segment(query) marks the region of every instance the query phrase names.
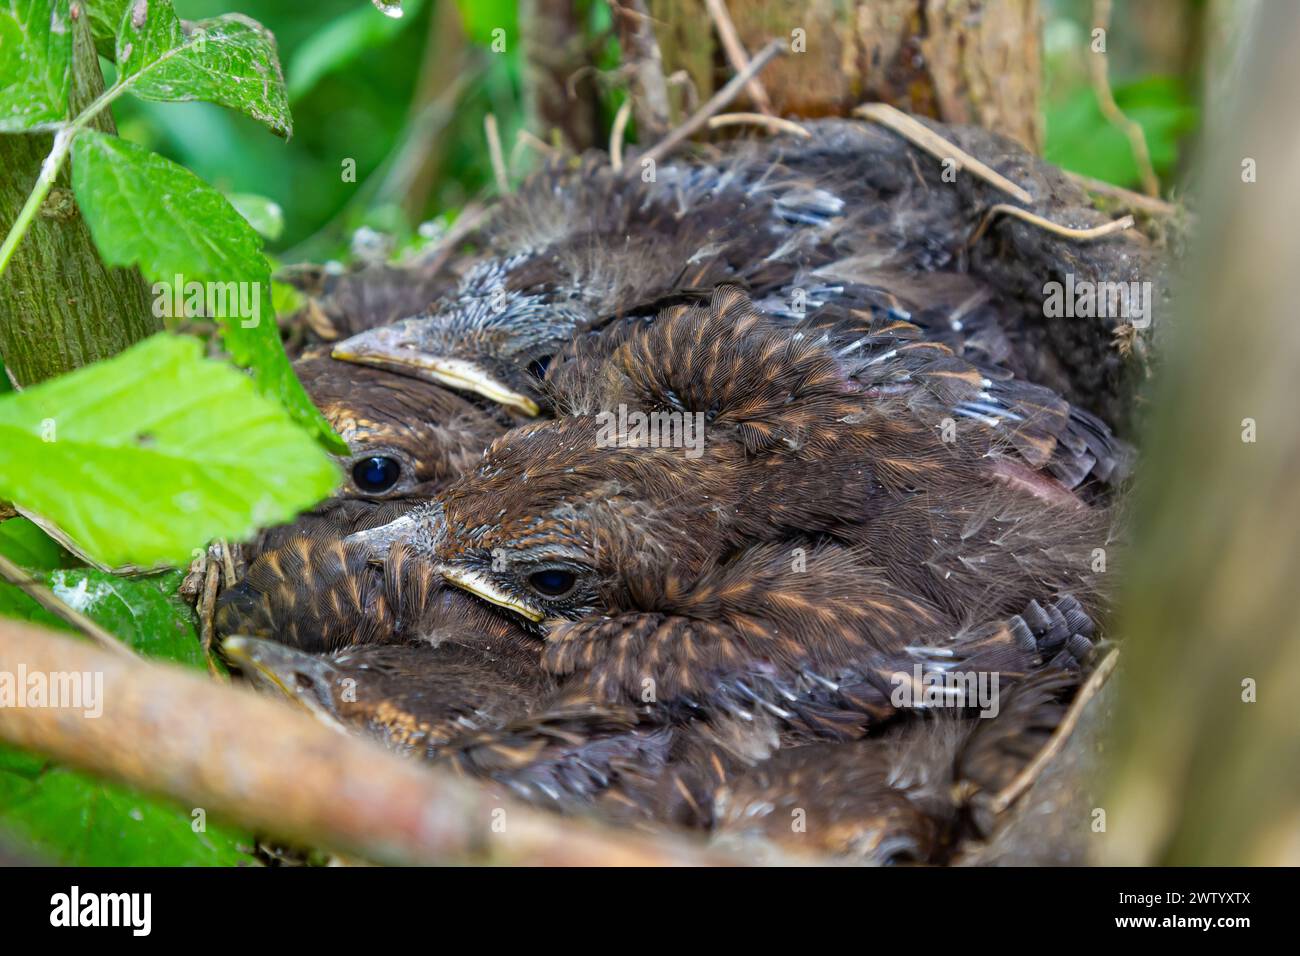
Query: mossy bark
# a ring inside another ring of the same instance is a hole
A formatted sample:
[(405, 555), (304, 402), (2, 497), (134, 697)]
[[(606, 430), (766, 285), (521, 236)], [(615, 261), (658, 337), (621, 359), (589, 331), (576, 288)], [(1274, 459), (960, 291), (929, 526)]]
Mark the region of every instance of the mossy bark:
[[(114, 354), (162, 328), (162, 322), (152, 314), (148, 287), (137, 269), (108, 268), (103, 263), (73, 198), (67, 164), (0, 279), (0, 355), (11, 378), (20, 386), (30, 385)], [(6, 229), (13, 223), (31, 191), (54, 137), (48, 134), (0, 135), (0, 223)], [(71, 108), (74, 115), (103, 91), (103, 81), (85, 17), (76, 20)], [(93, 125), (100, 130), (113, 132), (112, 118), (105, 110)]]

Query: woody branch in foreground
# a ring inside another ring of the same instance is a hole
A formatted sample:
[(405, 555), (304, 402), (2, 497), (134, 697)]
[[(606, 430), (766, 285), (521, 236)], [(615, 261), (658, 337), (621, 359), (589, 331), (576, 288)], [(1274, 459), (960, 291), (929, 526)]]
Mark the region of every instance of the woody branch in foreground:
[[(490, 863), (524, 865), (713, 865), (735, 861), (669, 836), (655, 839), (618, 834), (498, 799), (482, 788), (398, 758), (361, 739), (345, 736), (282, 704), (241, 689), (220, 685), (177, 667), (122, 657), (52, 631), (0, 619), (0, 667), (13, 670), (20, 661), (29, 672), (102, 672), (104, 713), (90, 720), (78, 709), (6, 708), (0, 712), (0, 739), (44, 753), (60, 761), (208, 811), (212, 815), (291, 842), (325, 848), (372, 861), (391, 864)], [(504, 830), (495, 833), (492, 823), (504, 820)]]

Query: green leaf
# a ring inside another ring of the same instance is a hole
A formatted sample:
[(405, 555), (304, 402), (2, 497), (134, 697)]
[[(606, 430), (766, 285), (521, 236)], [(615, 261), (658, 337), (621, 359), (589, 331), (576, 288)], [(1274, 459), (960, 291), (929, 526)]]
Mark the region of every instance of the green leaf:
[(252, 836), (228, 828), (207, 824), (202, 832), (195, 832), (193, 811), (149, 798), (120, 786), (106, 783), (84, 774), (48, 764), (43, 758), (9, 747), (0, 747), (0, 828), (19, 838), (26, 847), (58, 864), (83, 866), (223, 866), (254, 865)]
[[(72, 563), (71, 556), (27, 518), (12, 518), (0, 523), (0, 554), (39, 577), (44, 572), (68, 566)], [(12, 618), (59, 629), (67, 629), (66, 625), (14, 585), (0, 581), (0, 617)]]
[(184, 573), (175, 571), (154, 575), (127, 578), (88, 568), (55, 570), (47, 576), (47, 584), (58, 597), (75, 609), (85, 614), (143, 655), (204, 669), (206, 664), (191, 609), (175, 594)]
[[(131, 4), (133, 0), (82, 0), (82, 6), (88, 14), (92, 37), (96, 42), (106, 39), (111, 41), (115, 39), (126, 10)], [(110, 43), (108, 54), (112, 59), (113, 49)]]
[(69, 17), (69, 0), (8, 0), (0, 5), (0, 132), (16, 132), (35, 129), (66, 119), (70, 85), (72, 53), (72, 24)]
[(473, 42), (488, 47), (495, 41), (494, 31), (498, 29), (504, 30), (508, 49), (512, 48), (518, 29), (518, 9), (514, 0), (456, 0), (466, 34)]
[[(287, 70), (288, 93), (291, 100), (296, 101), (309, 92), (321, 78), (345, 66), (366, 50), (381, 46), (409, 25), (415, 17), (394, 18), (376, 15), (373, 9), (360, 6), (338, 17), (330, 20), (296, 48)], [(408, 2), (405, 13), (418, 13), (422, 2)]]
[[(1094, 90), (1084, 87), (1048, 109), (1045, 158), (1067, 169), (1122, 186), (1135, 186), (1141, 181), (1129, 138), (1102, 115)], [(1169, 77), (1150, 77), (1137, 82), (1119, 86), (1114, 91), (1116, 102), (1125, 115), (1142, 127), (1153, 166), (1162, 177), (1172, 172), (1177, 160), (1179, 139), (1196, 127), (1197, 113), (1180, 81)]]
[(13, 518), (0, 523), (0, 553), (28, 571), (48, 571), (72, 566), (76, 561), (59, 544), (45, 534), (37, 525), (25, 518)]
[(165, 309), (189, 297), (187, 287), (194, 282), (213, 292), (207, 312), (220, 321), (225, 348), (237, 364), (252, 369), (262, 392), (277, 399), (331, 450), (346, 454), (346, 447), (308, 398), (285, 355), (271, 304), (269, 266), (261, 251), (262, 240), (224, 196), (184, 168), (132, 143), (91, 130), (83, 130), (73, 144), (73, 190), (102, 257), (109, 265), (137, 265), (154, 284), (155, 308)]
[(264, 196), (251, 193), (229, 193), (225, 196), (239, 214), (264, 238), (274, 241), (282, 234), (284, 226), (283, 212), (279, 204)]
[(112, 566), (187, 562), (193, 549), (216, 537), (244, 539), (260, 527), (281, 522), (331, 493), (338, 476), (332, 461), (276, 406), (258, 395), (252, 381), (220, 362), (203, 358), (198, 339), (159, 334), (114, 357), (0, 399), (0, 495), (56, 524), (96, 561)]
[(136, 0), (124, 11), (118, 30), (116, 49), (120, 83), (141, 99), (173, 102), (204, 100), (238, 110), (267, 125), (274, 133), (287, 137), (292, 133), (292, 120), (273, 35), (260, 24), (237, 13), (185, 24), (176, 16), (171, 0)]

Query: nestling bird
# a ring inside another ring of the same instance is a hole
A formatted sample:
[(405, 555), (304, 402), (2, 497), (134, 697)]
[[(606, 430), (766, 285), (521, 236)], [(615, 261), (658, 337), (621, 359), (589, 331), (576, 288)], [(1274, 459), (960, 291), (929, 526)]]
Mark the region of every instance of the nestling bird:
[[(333, 354), (392, 378), (469, 395), (498, 431), (437, 447), (491, 444), (480, 462), (430, 476), (428, 505), (400, 494), (380, 525), (376, 513), (277, 542), (219, 606), (219, 630), (280, 640), (290, 648), (230, 645), (332, 720), (566, 811), (585, 807), (617, 819), (760, 831), (781, 843), (789, 806), (805, 808), (816, 827), (799, 844), (876, 860), (944, 858), (1012, 762), (991, 759), (1032, 740), (1056, 718), (1059, 689), (1037, 692), (1034, 674), (1071, 672), (1087, 659), (1106, 590), (1103, 576), (1112, 523), (1106, 486), (1125, 477), (1129, 453), (1096, 418), (1013, 373), (1026, 369), (1013, 320), (995, 290), (956, 269), (968, 225), (959, 191), (932, 185), (880, 132), (845, 123), (823, 123), (810, 140), (737, 147), (722, 162), (663, 165), (652, 183), (586, 161), (579, 170), (549, 169), (503, 206), (483, 237), (490, 254), (431, 309), (340, 343)], [(1004, 720), (974, 721), (959, 689), (932, 718), (906, 714), (924, 677), (996, 672), (1009, 687)], [(558, 416), (507, 431), (491, 406), (518, 414)], [(351, 679), (366, 689), (355, 702), (332, 689)]]
[(299, 289), (306, 302), (289, 323), (291, 327), (300, 324), (308, 330), (308, 347), (335, 342), (367, 330), (420, 312), (454, 288), (458, 279), (451, 267), (451, 259), (440, 246), (403, 263), (378, 262), (365, 260), (347, 269), (307, 264), (285, 267), (276, 277)]
[[(951, 353), (923, 341), (876, 341), (856, 329), (847, 341), (816, 325), (795, 331), (766, 319), (735, 289), (721, 289), (707, 308), (680, 307), (630, 334), (581, 393), (567, 396), (583, 413), (516, 429), (496, 440), (477, 469), (439, 495), (442, 508), (417, 550), (450, 582), (517, 615), (547, 642), (541, 663), (569, 688), (607, 702), (643, 702), (647, 693), (670, 714), (769, 708), (811, 735), (851, 735), (890, 712), (891, 675), (915, 663), (1025, 673), (1041, 662), (1045, 650), (1024, 618), (1060, 594), (1078, 593), (1055, 610), (1071, 650), (1085, 654), (1101, 582), (1090, 566), (1091, 550), (1107, 543), (1108, 513), (1085, 506), (1058, 483), (1016, 460), (1015, 448), (985, 422), (964, 419), (947, 442), (934, 389), (943, 387)], [(611, 429), (611, 410), (621, 405), (638, 411), (702, 415), (707, 439), (698, 452)]]
[(497, 411), (486, 411), (455, 393), (426, 382), (374, 369), (342, 363), (321, 355), (302, 358), (294, 366), (317, 407), (349, 446), (351, 455), (340, 460), (348, 479), (340, 495), (379, 501), (398, 498), (425, 499), (465, 472), (477, 461), (486, 445), (509, 426), (510, 419)]
[[(880, 258), (879, 244), (860, 241), (865, 235), (895, 247), (900, 243), (888, 228), (854, 232), (855, 225), (890, 208), (897, 185), (874, 169), (860, 139), (844, 134), (853, 124), (815, 125), (812, 141), (783, 139), (739, 146), (717, 163), (685, 161), (657, 166), (648, 177), (612, 171), (604, 156), (587, 156), (577, 168), (561, 162), (547, 167), (501, 204), (479, 238), (488, 255), (469, 270), (459, 287), (426, 312), (355, 336), (335, 346), (334, 357), (384, 367), (477, 393), (523, 414), (537, 415), (546, 401), (537, 383), (551, 358), (574, 334), (638, 310), (653, 309), (684, 294), (709, 290), (723, 282), (739, 282), (754, 290), (775, 288), (802, 269), (870, 248)], [(869, 217), (849, 213), (871, 205)]]
[(1064, 697), (1076, 687), (1076, 676), (1067, 671), (1044, 671), (1005, 693), (1000, 713), (992, 720), (943, 712), (891, 724), (881, 734), (848, 743), (818, 743), (777, 751), (771, 758), (726, 780), (715, 793), (715, 832), (720, 843), (740, 843), (750, 853), (765, 844), (786, 853), (843, 857), (871, 864), (943, 864), (969, 840), (987, 838), (997, 821), (989, 806), (1046, 744), (1065, 713)]
[[(978, 181), (947, 182), (937, 164), (921, 161), (895, 135), (870, 124), (827, 120), (805, 123), (809, 137), (776, 136), (762, 142), (732, 141), (718, 160), (681, 159), (641, 171), (634, 157), (623, 174), (614, 172), (601, 155), (586, 156), (579, 165), (553, 162), (501, 203), (475, 238), (485, 253), (438, 302), (397, 322), (364, 331), (336, 345), (336, 358), (381, 366), (482, 395), (526, 415), (536, 415), (548, 398), (537, 382), (558, 350), (575, 335), (637, 312), (653, 312), (726, 281), (744, 286), (757, 300), (791, 284), (797, 274), (812, 286), (839, 279), (879, 289), (917, 304), (917, 316), (944, 306), (955, 323), (976, 303), (1002, 313), (1010, 345), (991, 359), (1019, 373), (1043, 364), (1023, 354), (1021, 330), (1028, 302), (1007, 297), (964, 270), (971, 215), (991, 203)], [(1027, 161), (1016, 172), (1037, 192), (1051, 193), (1050, 175)]]
[(491, 440), (506, 430), (511, 419), (502, 409), (484, 409), (455, 393), (432, 383), (380, 370), (339, 362), (316, 350), (295, 361), (295, 370), (318, 408), (350, 448), (350, 454), (337, 457), (345, 480), (334, 496), (289, 524), (267, 529), (247, 551), (250, 559), (293, 538), (317, 533), (336, 537), (388, 524), (471, 468)]

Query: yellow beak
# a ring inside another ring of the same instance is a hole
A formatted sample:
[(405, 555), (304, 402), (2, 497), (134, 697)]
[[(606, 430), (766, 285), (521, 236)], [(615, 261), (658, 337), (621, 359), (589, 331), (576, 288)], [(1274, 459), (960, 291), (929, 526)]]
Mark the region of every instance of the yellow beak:
[(453, 389), (472, 392), (529, 417), (537, 417), (542, 409), (533, 399), (508, 387), (490, 375), (479, 365), (463, 359), (424, 355), (418, 352), (351, 350), (345, 341), (331, 351), (332, 358), (359, 364), (367, 364), (385, 367), (400, 366), (420, 372), (425, 377)]
[(448, 582), (490, 603), (512, 611), (534, 622), (539, 622), (544, 619), (544, 615), (516, 598), (500, 590), (486, 576), (470, 571), (442, 564), (438, 570)]

